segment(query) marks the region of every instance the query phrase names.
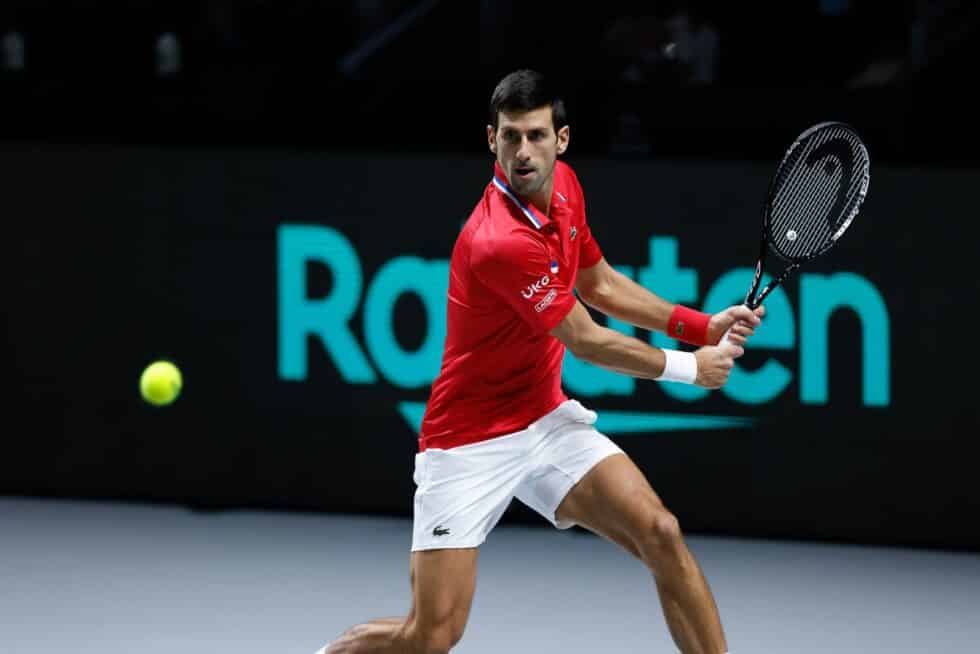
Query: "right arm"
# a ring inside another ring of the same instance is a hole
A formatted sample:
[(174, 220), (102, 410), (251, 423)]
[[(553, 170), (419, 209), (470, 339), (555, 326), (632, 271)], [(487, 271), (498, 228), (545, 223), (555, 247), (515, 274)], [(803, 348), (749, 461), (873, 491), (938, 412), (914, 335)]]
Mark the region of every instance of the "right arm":
[[(564, 343), (576, 358), (609, 370), (639, 378), (656, 379), (663, 374), (666, 363), (666, 352), (635, 338), (597, 324), (582, 304), (576, 300), (575, 305), (565, 317), (550, 333)], [(743, 354), (744, 349), (726, 340), (722, 345), (702, 347), (694, 353), (697, 363), (697, 373), (696, 384), (708, 388), (719, 388), (726, 383), (735, 359)]]
[(547, 247), (534, 233), (511, 233), (502, 238), (477, 242), (470, 254), (470, 263), (475, 276), (509, 305), (534, 329), (549, 333), (559, 339), (579, 359), (622, 374), (648, 379), (675, 380), (716, 389), (726, 383), (734, 358), (742, 355), (743, 348), (727, 339), (720, 346), (706, 346), (694, 353), (658, 349), (640, 340), (596, 324), (589, 313), (560, 277), (552, 272)]

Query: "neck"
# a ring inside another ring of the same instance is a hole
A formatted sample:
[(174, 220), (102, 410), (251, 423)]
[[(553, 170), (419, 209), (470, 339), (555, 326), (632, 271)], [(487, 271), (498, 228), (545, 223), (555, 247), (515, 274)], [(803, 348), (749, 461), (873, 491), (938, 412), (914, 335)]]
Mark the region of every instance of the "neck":
[(539, 191), (530, 196), (527, 201), (534, 206), (545, 215), (549, 217), (550, 203), (553, 193), (553, 178), (550, 178)]

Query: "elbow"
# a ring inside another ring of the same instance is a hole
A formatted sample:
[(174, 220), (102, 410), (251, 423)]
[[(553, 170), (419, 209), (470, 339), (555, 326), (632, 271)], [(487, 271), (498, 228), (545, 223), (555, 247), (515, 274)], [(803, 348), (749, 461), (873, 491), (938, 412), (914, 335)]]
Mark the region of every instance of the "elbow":
[(587, 329), (575, 334), (566, 344), (567, 347), (576, 358), (582, 361), (589, 362), (593, 360), (596, 350), (600, 347), (599, 338), (601, 331), (598, 326), (592, 325), (593, 328)]

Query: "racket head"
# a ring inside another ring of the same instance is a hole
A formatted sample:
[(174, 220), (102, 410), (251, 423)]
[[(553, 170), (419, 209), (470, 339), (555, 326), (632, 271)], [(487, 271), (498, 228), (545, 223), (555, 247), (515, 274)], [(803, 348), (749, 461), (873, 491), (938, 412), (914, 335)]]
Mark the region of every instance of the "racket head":
[(846, 123), (829, 121), (815, 124), (800, 134), (786, 152), (771, 180), (765, 204), (763, 237), (770, 250), (783, 260), (796, 266), (829, 250), (850, 226), (866, 198), (870, 179), (870, 158), (865, 144), (855, 129)]

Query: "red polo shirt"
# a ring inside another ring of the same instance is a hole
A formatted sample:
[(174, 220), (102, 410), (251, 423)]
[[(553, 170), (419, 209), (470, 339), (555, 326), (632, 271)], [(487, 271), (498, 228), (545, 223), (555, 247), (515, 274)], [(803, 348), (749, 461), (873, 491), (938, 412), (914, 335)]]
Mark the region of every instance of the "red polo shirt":
[(431, 448), (447, 449), (522, 430), (567, 399), (561, 387), (561, 368), (565, 346), (548, 333), (567, 315), (576, 302), (573, 292), (578, 270), (595, 265), (603, 256), (586, 223), (584, 193), (572, 168), (560, 160), (555, 165), (553, 195), (547, 217), (512, 191), (502, 168), (495, 162), (494, 175), (456, 240), (451, 259), (447, 312), (447, 330), (440, 372), (433, 384), (420, 432), (420, 450)]

